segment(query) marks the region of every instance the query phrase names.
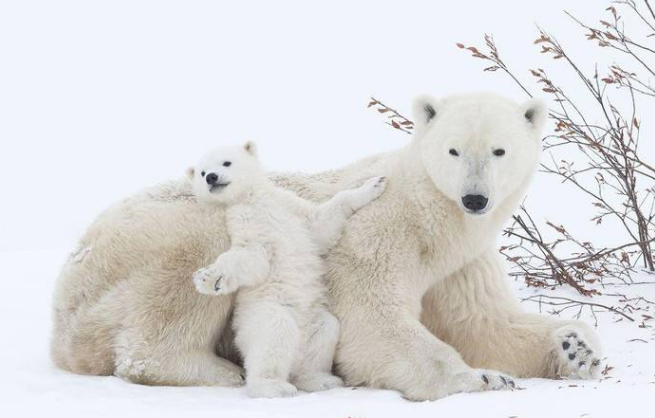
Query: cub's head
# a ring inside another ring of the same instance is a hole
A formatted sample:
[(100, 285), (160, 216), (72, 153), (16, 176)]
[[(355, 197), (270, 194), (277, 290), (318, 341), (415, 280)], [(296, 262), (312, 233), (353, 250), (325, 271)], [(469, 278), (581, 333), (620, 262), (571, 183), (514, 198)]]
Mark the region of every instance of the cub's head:
[(199, 201), (215, 202), (225, 204), (230, 203), (249, 190), (265, 177), (257, 158), (256, 147), (253, 142), (247, 142), (244, 146), (222, 147), (213, 150), (206, 154), (195, 166), (188, 169), (186, 173), (192, 183), (195, 194)]
[(493, 211), (509, 196), (524, 191), (538, 166), (541, 149), (540, 133), (547, 116), (547, 109), (541, 101), (531, 100), (520, 105), (501, 97), (488, 94), (470, 94), (438, 100), (427, 96), (420, 96), (414, 103), (415, 143), (419, 150), (421, 162), (436, 187), (467, 213), (479, 215)]

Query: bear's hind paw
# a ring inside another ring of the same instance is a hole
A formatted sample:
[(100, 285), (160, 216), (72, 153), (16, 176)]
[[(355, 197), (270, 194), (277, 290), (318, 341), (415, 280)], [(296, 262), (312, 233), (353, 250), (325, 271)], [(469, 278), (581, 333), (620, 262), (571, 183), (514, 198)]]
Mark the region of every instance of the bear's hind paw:
[(555, 363), (554, 365), (554, 373), (558, 376), (563, 378), (582, 379), (592, 379), (599, 376), (601, 366), (600, 350), (592, 340), (584, 335), (584, 330), (566, 326), (559, 329), (555, 334), (554, 351), (553, 355)]

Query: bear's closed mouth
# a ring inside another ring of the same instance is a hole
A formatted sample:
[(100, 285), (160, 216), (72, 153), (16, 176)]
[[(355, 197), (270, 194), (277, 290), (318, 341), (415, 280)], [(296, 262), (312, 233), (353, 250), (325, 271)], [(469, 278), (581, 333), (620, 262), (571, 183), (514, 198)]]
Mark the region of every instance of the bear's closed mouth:
[(222, 190), (224, 188), (230, 184), (229, 182), (227, 183), (218, 183), (214, 184), (211, 186), (209, 191), (213, 193), (214, 192)]

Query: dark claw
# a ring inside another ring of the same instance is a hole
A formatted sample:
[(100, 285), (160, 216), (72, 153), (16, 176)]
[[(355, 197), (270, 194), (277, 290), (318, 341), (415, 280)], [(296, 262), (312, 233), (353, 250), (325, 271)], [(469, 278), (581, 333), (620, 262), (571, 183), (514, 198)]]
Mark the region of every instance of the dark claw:
[(222, 278), (222, 276), (217, 280), (216, 281), (214, 285), (214, 289), (216, 293), (217, 292), (220, 290), (220, 282)]
[(574, 353), (570, 353), (569, 356), (568, 356), (570, 360), (574, 360), (576, 356), (576, 354)]
[(577, 338), (578, 334), (577, 336), (577, 333), (573, 332), (568, 335), (566, 336), (569, 338)]
[(514, 381), (513, 380), (509, 380), (509, 384), (512, 388), (516, 388), (516, 385)]
[(566, 350), (570, 347), (570, 343), (566, 341), (562, 343), (562, 347), (565, 351)]
[(500, 376), (500, 378), (505, 386), (506, 385), (508, 384), (508, 383), (506, 379), (504, 378), (506, 377)]
[(594, 360), (592, 363), (592, 367), (596, 367), (600, 365), (600, 360), (598, 359)]
[(582, 341), (578, 341), (577, 345), (580, 347), (585, 347), (586, 349), (586, 344)]
[(578, 364), (579, 367), (581, 367), (585, 365), (586, 363), (586, 361), (580, 361)]
[(591, 355), (593, 352), (594, 351), (590, 349), (589, 348), (586, 352), (587, 355)]
[(484, 383), (488, 385), (489, 384), (489, 380), (487, 376), (486, 375), (482, 375), (482, 379), (484, 382)]

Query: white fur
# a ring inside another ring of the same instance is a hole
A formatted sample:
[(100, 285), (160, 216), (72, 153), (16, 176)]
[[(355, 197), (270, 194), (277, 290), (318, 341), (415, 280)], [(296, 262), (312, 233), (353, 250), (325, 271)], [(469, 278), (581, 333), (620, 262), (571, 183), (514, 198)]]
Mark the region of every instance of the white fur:
[[(494, 370), (520, 377), (595, 377), (600, 366), (576, 368), (563, 353), (563, 339), (573, 330), (597, 359), (603, 357), (593, 329), (583, 323), (524, 313), (510, 291), (495, 240), (522, 198), (539, 163), (540, 132), (547, 110), (536, 101), (519, 105), (498, 96), (474, 94), (437, 100), (421, 98), (416, 102), (416, 132), (411, 142), (398, 150), (366, 158), (342, 169), (310, 175), (286, 174), (271, 177), (276, 184), (314, 202), (323, 202), (375, 175), (385, 175), (389, 182), (383, 196), (351, 217), (342, 236), (326, 257), (330, 309), (342, 323), (335, 368), (347, 383), (400, 390), (406, 398), (418, 400), (437, 399), (452, 393), (511, 387)], [(53, 357), (59, 366), (81, 373), (104, 374), (115, 372), (114, 335), (136, 331), (131, 338), (133, 360), (151, 359), (138, 381), (154, 384), (232, 384), (237, 366), (217, 365), (212, 352), (239, 363), (230, 346), (229, 314), (233, 299), (227, 296), (207, 298), (197, 294), (189, 278), (196, 269), (210, 264), (229, 247), (223, 212), (205, 210), (194, 201), (188, 182), (174, 181), (139, 194), (114, 207), (96, 221), (79, 245), (92, 248), (81, 263), (67, 262), (56, 290)], [(488, 193), (490, 205), (484, 214), (471, 214), (462, 208), (461, 197), (471, 190)], [(498, 158), (491, 153), (497, 147), (503, 147), (507, 154)], [(426, 104), (434, 109), (434, 117), (427, 118)], [(457, 148), (460, 158), (449, 155), (449, 148)]]
[(288, 191), (276, 188), (260, 169), (253, 151), (254, 145), (249, 143), (242, 147), (224, 147), (211, 152), (189, 173), (199, 201), (224, 207), (226, 214), (226, 225), (231, 241), (231, 248), (219, 256), (214, 263), (197, 271), (193, 276), (195, 287), (201, 293), (209, 295), (227, 295), (237, 291), (233, 325), (236, 345), (243, 357), (249, 395), (256, 397), (274, 397), (295, 395), (296, 389), (289, 380), (301, 389), (308, 391), (323, 390), (342, 385), (342, 380), (330, 373), (339, 333), (338, 321), (326, 308), (327, 290), (322, 280), (324, 269), (321, 257), (335, 244), (347, 219), (364, 206), (381, 195), (385, 185), (385, 178), (372, 178), (359, 188), (338, 193), (330, 200), (320, 205), (302, 199)]

